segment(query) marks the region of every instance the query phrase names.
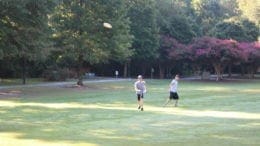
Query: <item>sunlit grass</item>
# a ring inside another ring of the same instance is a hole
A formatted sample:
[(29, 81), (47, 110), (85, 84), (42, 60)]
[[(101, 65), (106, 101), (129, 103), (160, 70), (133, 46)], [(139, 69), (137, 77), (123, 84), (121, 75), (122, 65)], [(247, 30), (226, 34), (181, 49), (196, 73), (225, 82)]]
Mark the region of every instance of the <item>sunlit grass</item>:
[(259, 82), (220, 83), (210, 82), (193, 82), (181, 81), (179, 85), (180, 102), (180, 106), (175, 108), (171, 105), (165, 108), (162, 106), (168, 95), (168, 88), (169, 80), (147, 80), (148, 92), (145, 96), (145, 111), (143, 112), (137, 110), (135, 94), (133, 90), (133, 81), (129, 81), (112, 83), (94, 83), (88, 84), (88, 88), (83, 89), (71, 88), (49, 88), (45, 87), (21, 88), (15, 90), (22, 92), (19, 96), (4, 98), (0, 98), (0, 146), (44, 146), (76, 146), (80, 145), (93, 146), (159, 146), (185, 145), (200, 146), (212, 146), (218, 145), (227, 146), (234, 145), (238, 146), (255, 145), (259, 145), (260, 125), (259, 91), (260, 87)]
[(35, 145), (40, 146), (98, 146), (97, 144), (89, 143), (86, 142), (82, 143), (61, 141), (56, 141), (55, 143), (42, 140), (28, 139), (22, 139), (19, 137), (23, 137), (23, 134), (7, 132), (6, 133), (4, 132), (5, 133), (0, 133), (1, 140), (0, 142), (1, 146), (13, 146), (11, 145), (18, 146), (31, 146)]
[[(249, 119), (256, 119), (260, 120), (260, 114), (239, 112), (216, 111), (206, 110), (202, 111), (190, 110), (179, 108), (175, 108), (177, 109), (170, 108), (150, 106), (149, 105), (145, 107), (147, 111), (152, 112), (167, 114), (178, 115), (188, 116), (195, 117), (207, 117), (228, 118)], [(84, 110), (93, 109), (114, 110), (121, 110), (119, 111), (125, 110), (130, 111), (134, 111), (137, 109), (134, 107), (125, 107), (121, 105), (114, 103), (116, 104), (100, 104), (102, 105), (94, 104), (90, 104), (70, 103), (18, 103), (10, 101), (0, 101), (1, 108), (2, 107), (39, 107), (43, 108), (60, 109), (86, 109)], [(27, 113), (34, 113), (38, 111), (30, 108), (26, 108), (22, 110), (22, 112)]]

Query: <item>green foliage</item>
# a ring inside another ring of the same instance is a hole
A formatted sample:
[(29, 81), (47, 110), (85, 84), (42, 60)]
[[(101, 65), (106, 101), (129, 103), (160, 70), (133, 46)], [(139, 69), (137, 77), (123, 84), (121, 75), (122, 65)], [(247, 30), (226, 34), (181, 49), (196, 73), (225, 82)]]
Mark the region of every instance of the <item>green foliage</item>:
[(157, 19), (160, 30), (160, 34), (162, 35), (166, 35), (172, 37), (178, 41), (182, 43), (189, 43), (196, 35), (196, 34), (193, 29), (193, 27), (196, 25), (191, 25), (190, 22), (189, 17), (186, 17), (185, 15), (185, 11), (181, 9), (186, 7), (180, 5), (178, 2), (172, 3), (169, 1), (158, 1), (158, 6), (159, 13)]
[[(78, 75), (79, 81), (82, 74), (81, 69), (84, 62), (91, 64), (104, 63), (113, 60), (120, 62), (127, 60), (132, 54), (132, 51), (128, 49), (131, 45), (132, 37), (130, 34), (129, 20), (127, 17), (127, 11), (125, 2), (120, 0), (107, 1), (105, 0), (94, 1), (82, 0), (76, 1), (78, 0), (64, 0), (57, 6), (53, 15), (52, 16), (52, 26), (55, 31), (54, 38), (57, 42), (56, 47), (60, 49), (59, 51), (64, 58), (71, 58), (77, 65)], [(112, 29), (107, 28), (103, 27), (103, 23), (109, 23), (112, 25)]]
[(220, 22), (217, 24), (213, 30), (211, 30), (212, 35), (218, 38), (225, 39), (233, 39), (239, 41), (252, 42), (257, 40), (259, 33), (258, 27), (252, 22), (246, 19), (241, 19), (243, 20), (237, 20)]
[[(231, 17), (239, 15), (237, 8), (238, 7), (236, 1), (232, 0), (192, 0), (192, 5), (195, 11), (196, 17), (196, 21), (200, 26), (202, 30), (202, 34), (204, 35), (208, 35), (210, 31), (214, 26), (214, 25), (223, 20)], [(228, 6), (227, 3), (232, 3), (233, 5), (228, 4)]]
[(46, 49), (49, 45), (48, 38), (48, 15), (54, 5), (54, 1), (44, 0), (46, 1), (38, 0), (11, 0), (9, 1), (0, 1), (1, 14), (0, 17), (1, 34), (1, 42), (0, 47), (2, 50), (2, 54), (8, 58), (13, 57), (25, 58), (28, 60), (35, 60), (40, 58), (46, 56)]
[[(52, 16), (53, 22), (53, 27), (55, 30), (54, 39), (60, 39), (58, 46), (62, 48), (65, 55), (75, 59), (75, 61), (79, 61), (81, 59), (91, 64), (106, 62), (110, 59), (121, 60), (125, 59), (131, 56), (131, 51), (127, 50), (131, 45), (131, 35), (129, 35), (129, 21), (126, 16), (126, 7), (125, 3), (119, 0), (111, 1), (112, 2), (104, 1), (85, 1), (87, 0), (73, 1), (68, 0), (62, 2), (57, 6), (54, 15)], [(108, 29), (103, 27), (104, 22), (112, 23), (113, 29)]]
[(135, 52), (133, 57), (138, 60), (146, 60), (153, 59), (156, 57), (159, 44), (159, 38), (158, 33), (159, 31), (158, 26), (156, 21), (157, 13), (156, 7), (155, 4), (156, 4), (154, 0), (130, 0), (129, 3), (130, 7), (128, 13), (131, 23), (131, 33), (134, 37), (132, 48)]
[[(32, 76), (37, 76), (46, 69), (50, 67), (77, 69), (79, 78), (81, 75), (81, 69), (89, 68), (97, 65), (102, 66), (105, 64), (115, 66), (112, 68), (100, 69), (101, 72), (112, 72), (107, 69), (120, 69), (124, 63), (124, 71), (128, 70), (131, 61), (131, 68), (143, 68), (142, 74), (146, 73), (149, 66), (159, 70), (157, 66), (159, 62), (161, 67), (174, 65), (177, 70), (184, 64), (192, 64), (188, 61), (173, 62), (169, 60), (168, 55), (162, 36), (168, 37), (186, 45), (192, 42), (193, 39), (205, 36), (211, 36), (223, 39), (233, 39), (238, 41), (247, 42), (257, 41), (259, 34), (259, 8), (257, 0), (130, 0), (126, 1), (122, 0), (0, 0), (0, 72), (1, 76), (10, 76), (17, 77), (21, 72), (25, 76), (26, 72)], [(104, 22), (112, 24), (112, 29), (103, 27)], [(174, 53), (175, 52), (174, 45), (170, 47)], [(135, 74), (140, 71), (133, 70)]]
[(245, 32), (245, 37), (243, 41), (254, 42), (252, 41), (257, 41), (260, 34), (259, 27), (260, 26), (258, 26), (253, 22), (252, 22), (247, 19), (243, 19), (245, 20), (242, 20), (243, 31)]
[(245, 35), (245, 31), (244, 33), (242, 26), (240, 24), (233, 22), (221, 22), (216, 25), (214, 30), (213, 31), (215, 32), (212, 32), (215, 37), (222, 39), (234, 39), (240, 41), (242, 41)]
[(29, 61), (34, 61), (44, 59), (48, 55), (49, 49), (51, 45), (49, 38), (50, 34), (50, 30), (48, 24), (48, 14), (50, 14), (52, 9), (55, 5), (55, 1), (47, 0), (12, 0), (8, 1), (0, 1), (0, 37), (0, 58), (8, 60), (12, 60), (16, 59), (20, 60), (18, 64), (22, 66), (23, 83), (25, 84), (26, 70), (26, 64)]

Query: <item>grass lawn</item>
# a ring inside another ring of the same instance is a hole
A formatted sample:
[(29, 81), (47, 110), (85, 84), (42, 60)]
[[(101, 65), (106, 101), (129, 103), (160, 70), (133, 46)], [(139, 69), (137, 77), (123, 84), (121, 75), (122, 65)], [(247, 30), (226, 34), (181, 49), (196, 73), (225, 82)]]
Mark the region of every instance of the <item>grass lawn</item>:
[(87, 88), (82, 89), (76, 88), (63, 88), (59, 87), (55, 88), (39, 87), (14, 89), (21, 91), (22, 94), (17, 97), (0, 97), (0, 146), (79, 146), (83, 145), (90, 146), (255, 146), (260, 145), (260, 85), (259, 81), (241, 82), (196, 82), (180, 81), (179, 86), (180, 103), (178, 107), (162, 107), (168, 95), (168, 88), (169, 80), (147, 80), (148, 92), (145, 96), (145, 104), (143, 112), (137, 110), (136, 99), (133, 89), (133, 81), (129, 81), (110, 83), (89, 83)]

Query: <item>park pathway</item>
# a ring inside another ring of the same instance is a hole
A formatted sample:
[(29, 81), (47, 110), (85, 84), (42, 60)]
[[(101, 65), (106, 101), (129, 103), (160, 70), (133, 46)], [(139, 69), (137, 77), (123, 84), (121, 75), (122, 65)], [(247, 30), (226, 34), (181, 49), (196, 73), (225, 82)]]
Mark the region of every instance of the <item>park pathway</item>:
[[(21, 88), (40, 87), (57, 87), (71, 85), (75, 85), (76, 83), (76, 81), (65, 81), (61, 82), (55, 82), (39, 83), (34, 84), (18, 85), (14, 85), (0, 86), (0, 90), (3, 89)], [(84, 84), (91, 83), (98, 83), (113, 82), (128, 81), (132, 79), (127, 79), (117, 78), (119, 79), (112, 78), (108, 78), (106, 79), (102, 79), (90, 80), (86, 80), (83, 82)]]

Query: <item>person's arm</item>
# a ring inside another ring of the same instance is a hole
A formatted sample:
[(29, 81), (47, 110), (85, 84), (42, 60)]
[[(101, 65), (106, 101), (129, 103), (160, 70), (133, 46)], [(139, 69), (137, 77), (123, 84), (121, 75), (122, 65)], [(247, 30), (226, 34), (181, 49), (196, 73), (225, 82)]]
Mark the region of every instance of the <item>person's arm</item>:
[(144, 93), (148, 92), (147, 91), (147, 89), (144, 81)]
[(134, 86), (134, 88), (136, 92), (140, 91), (137, 87), (137, 83), (135, 83)]
[(169, 85), (169, 91), (171, 88), (175, 83), (174, 79), (172, 82), (171, 80), (171, 83)]
[(173, 86), (175, 84), (175, 80), (173, 80), (172, 82), (171, 80), (170, 86)]

